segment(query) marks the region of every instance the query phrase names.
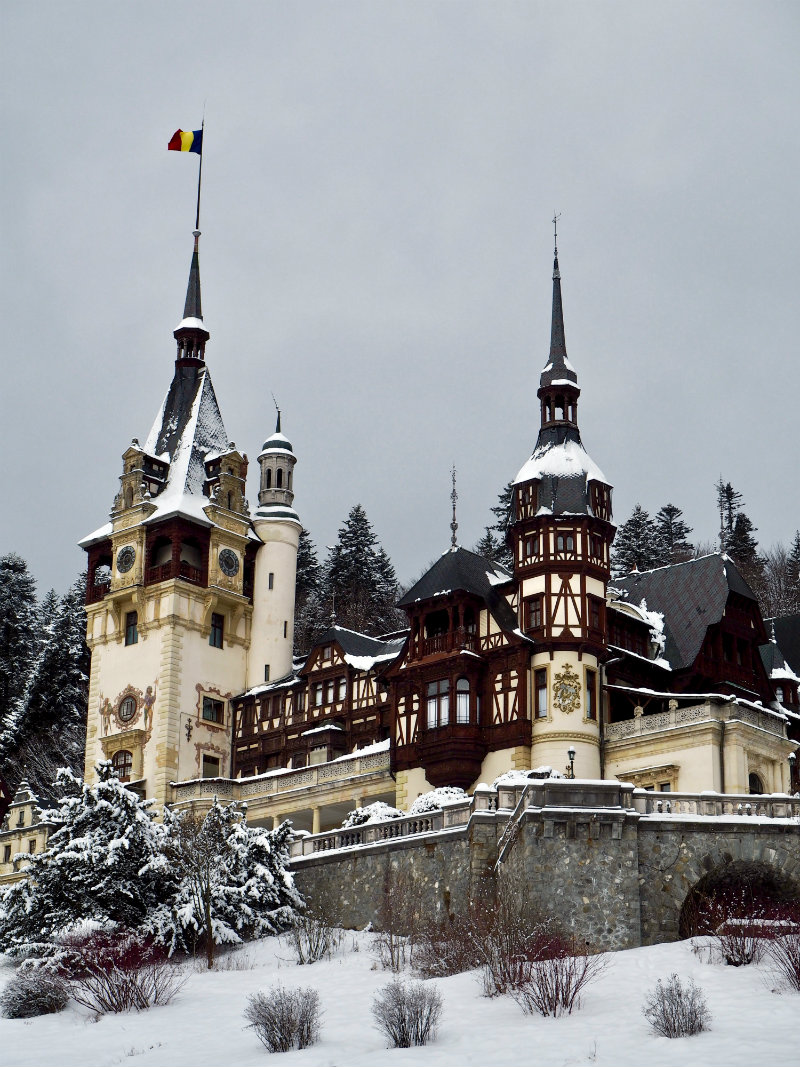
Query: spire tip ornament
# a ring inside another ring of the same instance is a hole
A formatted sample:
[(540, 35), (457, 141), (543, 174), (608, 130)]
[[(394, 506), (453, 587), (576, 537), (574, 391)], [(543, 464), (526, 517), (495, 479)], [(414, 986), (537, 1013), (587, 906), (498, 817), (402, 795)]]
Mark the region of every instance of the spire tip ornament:
[(451, 549), (457, 549), (457, 534), (458, 524), (456, 516), (456, 511), (458, 496), (456, 486), (456, 469), (454, 465), (451, 470), (452, 490), (450, 496), (452, 504), (452, 520), (450, 524), (451, 532)]

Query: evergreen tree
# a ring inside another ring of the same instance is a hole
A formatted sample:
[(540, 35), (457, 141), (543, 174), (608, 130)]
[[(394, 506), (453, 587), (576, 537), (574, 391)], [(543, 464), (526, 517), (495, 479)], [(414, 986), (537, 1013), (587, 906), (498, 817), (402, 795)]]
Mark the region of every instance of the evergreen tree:
[(307, 652), (319, 636), (327, 629), (330, 619), (330, 609), (325, 608), (321, 568), (318, 560), (316, 548), (307, 530), (301, 529), (298, 549), (295, 606), (294, 651), (296, 655)]
[(146, 870), (158, 872), (166, 869), (175, 872), (179, 879), (177, 891), (149, 917), (146, 928), (163, 944), (192, 951), (201, 943), (205, 947), (209, 969), (213, 966), (215, 944), (240, 942), (278, 932), (289, 926), (303, 902), (295, 888), (292, 875), (285, 871), (291, 825), (285, 822), (275, 831), (249, 827), (242, 812), (233, 804), (223, 806), (215, 799), (207, 814), (165, 811), (160, 851)]
[(730, 482), (725, 483), (721, 477), (716, 485), (717, 497), (717, 505), (720, 516), (720, 531), (721, 547), (723, 551), (727, 551), (729, 538), (732, 534), (736, 516), (741, 509), (742, 501), (742, 495), (733, 488)]
[[(64, 765), (77, 773), (82, 769), (84, 760), (90, 654), (86, 644), (85, 585), (86, 576), (82, 575), (59, 602), (55, 613), (45, 625), (39, 640), (40, 651), (23, 699), (0, 736), (0, 755), (7, 780), (14, 788), (24, 774), (37, 796), (50, 799), (57, 770)], [(48, 597), (42, 604), (52, 611), (52, 598)]]
[(636, 569), (640, 571), (648, 570), (662, 565), (663, 553), (651, 519), (648, 512), (637, 502), (629, 519), (617, 530), (612, 553), (612, 563), (615, 576), (621, 577)]
[(372, 527), (361, 505), (355, 505), (339, 530), (337, 543), (331, 548), (326, 562), (324, 587), (327, 602), (335, 612), (337, 623), (341, 626), (374, 635), (393, 630), (405, 624), (405, 618), (395, 607), (398, 596), (396, 575), (388, 556), (379, 544)]
[(42, 819), (55, 825), (45, 852), (31, 856), (26, 878), (7, 887), (0, 898), (0, 949), (13, 955), (50, 956), (56, 951), (58, 935), (82, 920), (137, 928), (162, 900), (170, 898), (175, 890), (174, 874), (166, 865), (162, 870), (149, 866), (158, 847), (158, 832), (149, 809), (153, 801), (144, 801), (118, 781), (109, 761), (98, 765), (99, 781), (91, 787), (67, 769), (60, 770), (57, 782), (58, 804), (42, 813)]
[(666, 504), (656, 513), (654, 521), (656, 537), (659, 543), (661, 563), (665, 565), (671, 563), (681, 562), (690, 559), (693, 553), (693, 546), (688, 540), (688, 535), (693, 531), (683, 520), (683, 514), (680, 508), (672, 504)]
[(495, 560), (505, 566), (510, 572), (513, 568), (513, 552), (508, 543), (509, 530), (514, 518), (514, 481), (509, 481), (500, 492), (497, 505), (491, 509), (496, 521), (491, 527), (492, 530), (497, 531), (499, 548)]
[(739, 511), (735, 517), (730, 535), (727, 539), (726, 550), (733, 561), (758, 598), (762, 601), (764, 593), (764, 559), (758, 554), (758, 544), (754, 536), (756, 529), (749, 518), (743, 511)]
[(503, 565), (508, 552), (494, 533), (491, 527), (486, 527), (485, 535), (475, 544), (473, 551), (488, 561), (494, 563), (499, 563)]
[(306, 598), (319, 590), (321, 582), (320, 566), (315, 545), (308, 531), (302, 527), (300, 534), (297, 558), (296, 587), (296, 599)]
[(800, 531), (797, 531), (788, 554), (786, 574), (786, 614), (792, 614), (800, 612)]
[(14, 552), (0, 557), (0, 731), (6, 727), (10, 716), (18, 711), (38, 649), (38, 635), (35, 581), (29, 572), (25, 561)]

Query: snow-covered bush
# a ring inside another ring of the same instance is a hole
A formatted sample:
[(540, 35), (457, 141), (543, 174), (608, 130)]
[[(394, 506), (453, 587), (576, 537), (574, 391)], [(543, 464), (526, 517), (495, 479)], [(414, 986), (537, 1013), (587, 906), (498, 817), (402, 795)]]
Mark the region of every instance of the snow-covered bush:
[(668, 1038), (674, 1038), (693, 1035), (707, 1030), (711, 1017), (702, 990), (690, 979), (685, 986), (676, 974), (672, 974), (667, 982), (658, 981), (654, 990), (649, 993), (642, 1010), (654, 1032)]
[(178, 948), (193, 952), (201, 944), (205, 949), (209, 968), (213, 966), (215, 944), (234, 944), (287, 930), (303, 902), (287, 869), (290, 824), (284, 823), (274, 831), (248, 827), (244, 813), (233, 804), (221, 806), (216, 799), (205, 816), (186, 812), (165, 811), (158, 852), (145, 871), (173, 870), (177, 878), (177, 889), (149, 915), (144, 925), (156, 941), (167, 946), (171, 955)]
[(395, 978), (372, 1001), (372, 1013), (378, 1027), (391, 1042), (391, 1047), (404, 1048), (426, 1045), (435, 1038), (442, 1010), (442, 998), (437, 989), (419, 982), (405, 983)]
[(788, 929), (774, 938), (770, 943), (767, 950), (768, 957), (781, 981), (795, 991), (800, 992), (800, 926), (795, 922), (790, 924)]
[(244, 1014), (249, 1024), (269, 1052), (287, 1052), (294, 1048), (303, 1049), (318, 1041), (321, 1025), (321, 1011), (318, 991), (308, 988), (286, 989), (278, 984), (265, 992), (250, 994)]
[(405, 812), (380, 801), (370, 804), (350, 811), (342, 824), (343, 828), (351, 828), (363, 825), (367, 823), (376, 823), (405, 817)]
[(443, 786), (420, 795), (413, 803), (409, 811), (409, 815), (418, 815), (437, 810), (441, 810), (443, 804), (455, 801), (468, 799), (468, 795), (462, 788)]
[(13, 1019), (28, 1018), (63, 1011), (70, 997), (65, 984), (58, 976), (38, 970), (23, 971), (16, 972), (7, 984), (0, 997), (0, 1011), (4, 1017)]
[(67, 936), (63, 940), (63, 951), (58, 963), (58, 971), (65, 977), (73, 999), (98, 1014), (145, 1010), (152, 1005), (169, 1004), (189, 976), (167, 958), (166, 950), (130, 930), (121, 930), (113, 933), (97, 932), (86, 935)]
[(520, 978), (511, 990), (511, 994), (526, 1014), (537, 1014), (556, 1017), (569, 1014), (580, 1005), (580, 996), (588, 984), (600, 976), (607, 963), (605, 955), (592, 955), (577, 952), (574, 942), (566, 952), (563, 947), (548, 958), (522, 964)]

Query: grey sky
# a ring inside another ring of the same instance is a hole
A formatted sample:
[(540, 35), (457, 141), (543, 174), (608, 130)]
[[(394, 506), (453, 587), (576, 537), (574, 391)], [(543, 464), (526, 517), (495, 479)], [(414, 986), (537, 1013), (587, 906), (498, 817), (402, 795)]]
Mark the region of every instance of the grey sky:
[(741, 491), (763, 548), (797, 529), (798, 225), (800, 6), (791, 3), (307, 2), (1, 2), (3, 235), (0, 247), (4, 370), (0, 417), (3, 463), (0, 553), (14, 548), (27, 558), (42, 588), (64, 589), (83, 563), (76, 539), (105, 522), (116, 489), (122, 452), (133, 436), (144, 439), (169, 384), (190, 259), (197, 158), (165, 150), (175, 128), (196, 129), (207, 100), (201, 262), (209, 364), (229, 436), (254, 460), (275, 419), (270, 392), (277, 394), (298, 459), (296, 507), (322, 553), (354, 502), (362, 503), (403, 579), (411, 579), (449, 544), (449, 467), (459, 467), (459, 539), (469, 547), (481, 535), (498, 492), (525, 462), (537, 437), (537, 380), (548, 350), (553, 209), (558, 209), (567, 347), (583, 390), (579, 417), (587, 449), (615, 487), (615, 518), (623, 522), (636, 500), (652, 511), (670, 500), (683, 508), (697, 540), (715, 537), (714, 482), (721, 473)]

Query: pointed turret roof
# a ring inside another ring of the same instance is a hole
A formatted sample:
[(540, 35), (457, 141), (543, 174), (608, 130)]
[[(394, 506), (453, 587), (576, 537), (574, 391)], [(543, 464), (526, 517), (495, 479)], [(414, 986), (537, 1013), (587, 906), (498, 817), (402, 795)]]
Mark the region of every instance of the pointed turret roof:
[(565, 339), (560, 272), (558, 260), (558, 252), (556, 246), (554, 254), (550, 352), (548, 362), (542, 372), (540, 380), (540, 388), (546, 388), (556, 383), (569, 383), (577, 385), (577, 374), (567, 358)]
[[(186, 330), (202, 331), (204, 342), (210, 336), (203, 321), (199, 259), (199, 244), (200, 230), (194, 230), (194, 243), (183, 315), (183, 317), (173, 333), (179, 340)], [(182, 351), (179, 344), (179, 358)], [(201, 350), (198, 354), (201, 358), (203, 354)]]

